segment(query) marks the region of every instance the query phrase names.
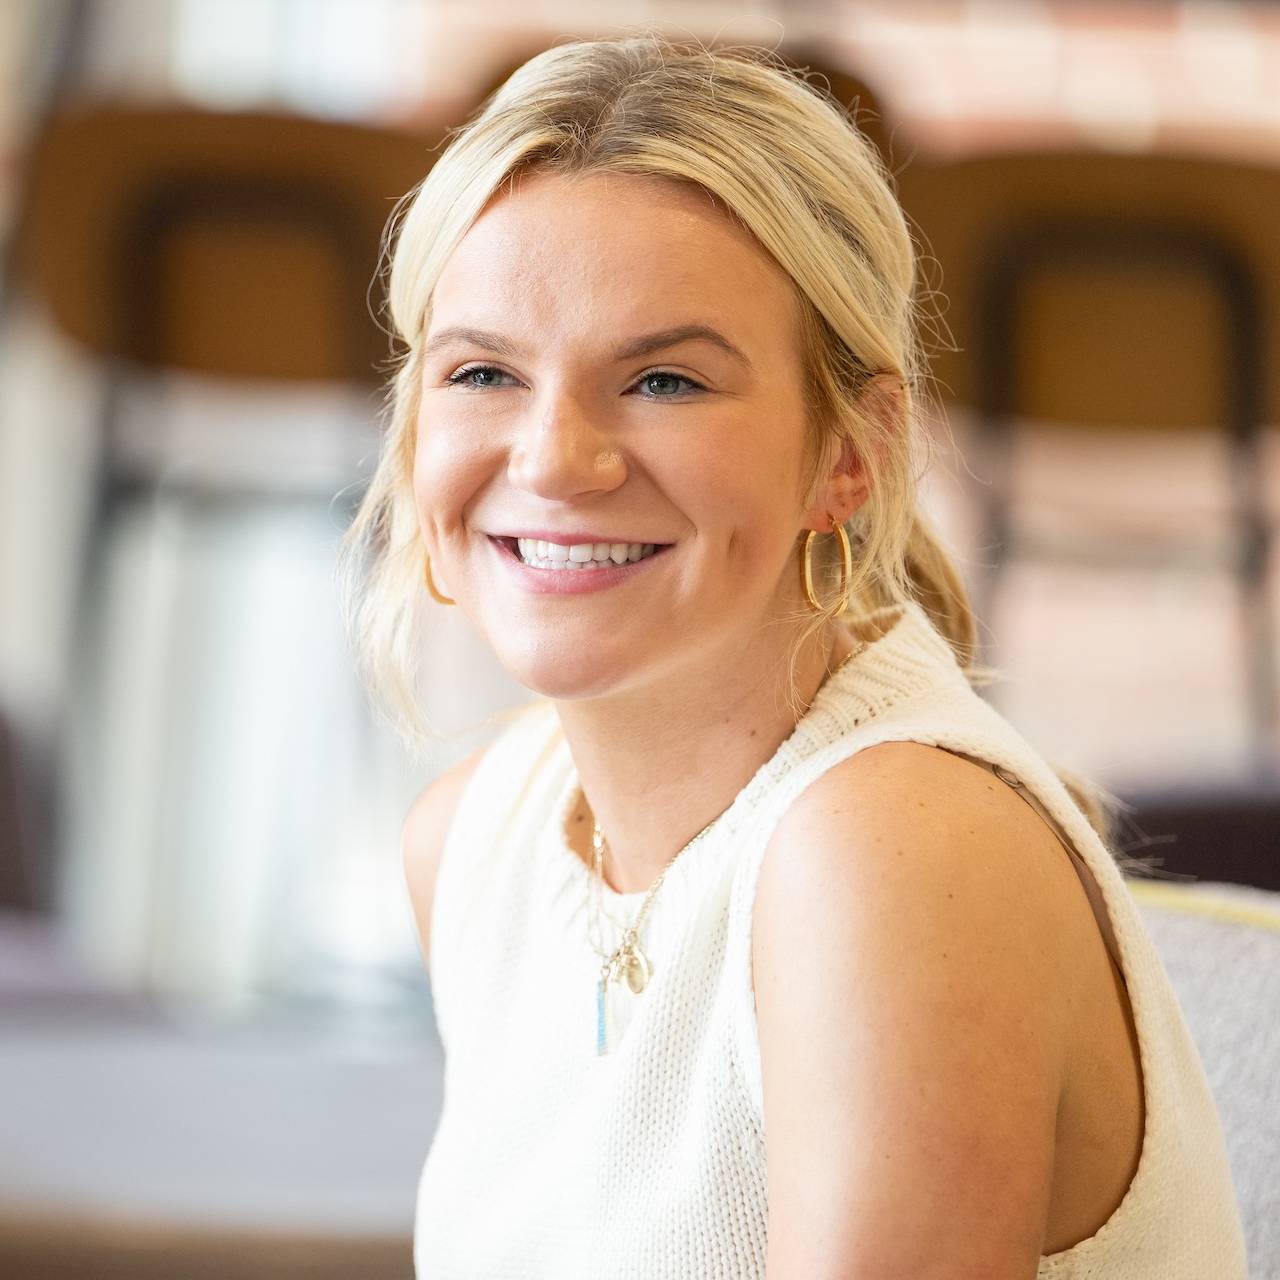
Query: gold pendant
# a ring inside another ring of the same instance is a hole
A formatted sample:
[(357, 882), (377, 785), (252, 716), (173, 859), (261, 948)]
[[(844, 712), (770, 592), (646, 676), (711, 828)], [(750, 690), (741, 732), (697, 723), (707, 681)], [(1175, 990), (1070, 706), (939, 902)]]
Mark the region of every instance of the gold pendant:
[(652, 975), (652, 968), (642, 951), (633, 945), (629, 950), (624, 963), (625, 979), (630, 990), (637, 995), (643, 991), (649, 979)]

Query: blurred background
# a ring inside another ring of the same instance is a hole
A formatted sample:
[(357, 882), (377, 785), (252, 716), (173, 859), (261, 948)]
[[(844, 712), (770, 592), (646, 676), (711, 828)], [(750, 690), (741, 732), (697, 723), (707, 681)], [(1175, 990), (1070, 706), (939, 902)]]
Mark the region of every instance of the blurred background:
[(1280, 6), (1229, 3), (857, 2), (508, 3), (446, 0), (5, 0), (0, 6), (0, 1275), (20, 1277), (409, 1277), (414, 1186), (440, 1110), (440, 1050), (400, 869), (399, 824), (418, 789), (497, 731), (491, 714), (526, 699), (450, 609), (432, 613), (425, 709), (442, 734), (434, 760), (413, 763), (362, 701), (342, 634), (333, 579), (336, 548), (374, 462), (389, 341), (380, 327), (379, 239), (396, 200), (425, 175), (443, 139), (523, 60), (552, 41), (646, 22), (712, 41), (761, 43), (823, 76), (883, 150), (926, 252), (923, 286), (937, 307), (938, 455), (925, 500), (967, 576), (982, 623), (983, 657), (1006, 674), (986, 695), (1053, 761), (1096, 779), (1128, 802), (1116, 846), (1159, 861), (1161, 880), (1131, 884), (1197, 1037), (1223, 1116), (1256, 1276), (1280, 1276), (1280, 821), (1276, 528), (1280, 473)]

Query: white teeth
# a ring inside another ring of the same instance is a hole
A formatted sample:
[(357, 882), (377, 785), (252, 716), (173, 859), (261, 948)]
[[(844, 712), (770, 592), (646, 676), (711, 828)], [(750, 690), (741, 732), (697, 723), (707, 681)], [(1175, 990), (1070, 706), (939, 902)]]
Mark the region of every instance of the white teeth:
[(517, 543), (521, 560), (538, 567), (575, 570), (596, 568), (611, 563), (619, 565), (629, 562), (634, 562), (653, 554), (656, 544), (625, 543), (561, 544), (534, 539), (518, 538)]

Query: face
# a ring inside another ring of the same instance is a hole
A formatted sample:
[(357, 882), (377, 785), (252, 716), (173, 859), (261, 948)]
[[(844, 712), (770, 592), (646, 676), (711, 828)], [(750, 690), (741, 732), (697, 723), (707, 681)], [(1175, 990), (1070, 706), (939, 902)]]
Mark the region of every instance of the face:
[(793, 545), (808, 516), (821, 528), (825, 493), (809, 512), (802, 506), (805, 430), (797, 303), (784, 271), (700, 192), (658, 179), (610, 175), (568, 178), (533, 174), (491, 202), (454, 252), (434, 290), (424, 347), (414, 482), (419, 518), (437, 586), (459, 604), (515, 679), (543, 696), (572, 700), (640, 686), (681, 669), (714, 671), (768, 621), (801, 607)]

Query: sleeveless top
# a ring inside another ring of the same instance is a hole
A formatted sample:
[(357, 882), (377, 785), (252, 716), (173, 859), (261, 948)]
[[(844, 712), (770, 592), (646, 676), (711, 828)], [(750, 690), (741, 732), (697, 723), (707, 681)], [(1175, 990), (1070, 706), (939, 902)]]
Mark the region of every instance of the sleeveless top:
[[(751, 918), (763, 853), (783, 812), (797, 795), (834, 764), (877, 742), (907, 740), (935, 745), (983, 763), (1022, 794), (1052, 826), (1072, 857), (1128, 992), (1139, 1042), (1146, 1125), (1136, 1174), (1115, 1213), (1094, 1235), (1039, 1262), (1042, 1280), (1245, 1280), (1245, 1245), (1220, 1123), (1204, 1070), (1164, 969), (1116, 862), (1050, 766), (972, 686), (921, 605), (912, 601), (873, 612), (884, 632), (830, 675), (791, 734), (760, 767), (706, 837), (671, 864), (640, 932), (653, 973), (641, 996), (610, 983), (610, 1052), (596, 1054), (596, 987), (600, 962), (586, 933), (590, 870), (568, 844), (564, 825), (578, 797), (577, 773), (551, 701), (526, 706), (485, 752), (464, 789), (442, 852), (429, 931), (432, 993), (445, 1059), (442, 1113), (418, 1183), (413, 1252), (418, 1280), (691, 1280), (758, 1280), (765, 1274), (767, 1191), (761, 1074), (751, 974)], [(630, 923), (645, 896), (604, 886), (604, 911)], [(610, 951), (621, 936), (605, 919), (601, 943)]]

